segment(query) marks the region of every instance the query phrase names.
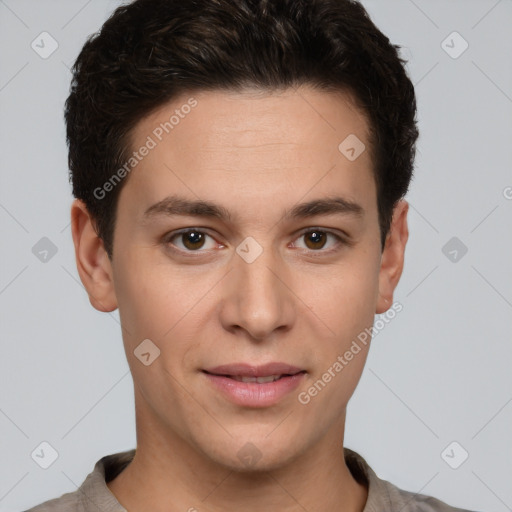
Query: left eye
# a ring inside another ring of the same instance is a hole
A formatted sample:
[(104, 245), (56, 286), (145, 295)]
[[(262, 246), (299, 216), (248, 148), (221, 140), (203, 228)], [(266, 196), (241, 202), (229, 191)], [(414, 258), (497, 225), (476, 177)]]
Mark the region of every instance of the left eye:
[[(177, 247), (184, 252), (204, 252), (198, 249), (210, 249), (215, 248), (215, 241), (210, 235), (198, 229), (190, 229), (173, 234), (165, 242)], [(329, 252), (334, 249), (339, 245), (343, 243), (343, 239), (334, 233), (316, 228), (311, 228), (307, 231), (303, 231), (297, 239), (305, 238), (306, 242), (306, 249), (317, 252), (326, 246), (329, 236), (335, 239), (334, 247), (321, 252)], [(210, 247), (205, 247), (206, 238), (210, 238), (213, 242)], [(181, 242), (181, 246), (172, 242), (177, 239)]]
[(333, 237), (336, 241), (333, 247), (321, 252), (329, 252), (334, 249), (343, 242), (341, 237), (331, 232), (315, 228), (311, 229), (311, 227), (309, 230), (301, 233), (298, 239), (305, 238), (306, 242), (306, 249), (317, 251), (324, 248), (327, 242), (328, 236)]

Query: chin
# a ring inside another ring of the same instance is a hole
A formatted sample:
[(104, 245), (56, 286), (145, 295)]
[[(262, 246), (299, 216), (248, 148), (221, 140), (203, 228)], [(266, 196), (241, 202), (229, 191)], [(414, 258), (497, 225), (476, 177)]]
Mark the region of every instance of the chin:
[[(293, 436), (283, 437), (277, 435), (273, 437), (266, 432), (258, 435), (247, 435), (212, 443), (212, 439), (205, 440), (209, 444), (200, 450), (214, 462), (232, 471), (243, 473), (265, 472), (277, 470), (293, 462), (302, 452), (298, 448), (297, 440), (293, 441)], [(213, 445), (215, 448), (212, 452)]]

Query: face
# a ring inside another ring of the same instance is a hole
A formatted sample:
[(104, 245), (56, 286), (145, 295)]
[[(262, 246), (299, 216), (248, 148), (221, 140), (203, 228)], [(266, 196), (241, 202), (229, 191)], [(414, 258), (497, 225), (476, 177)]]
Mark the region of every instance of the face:
[[(304, 88), (276, 93), (201, 92), (175, 99), (139, 122), (132, 135), (132, 149), (152, 146), (133, 168), (119, 196), (112, 262), (102, 254), (88, 270), (78, 267), (95, 307), (106, 312), (119, 307), (126, 353), (135, 384), (138, 431), (151, 430), (155, 437), (177, 440), (216, 463), (239, 469), (250, 463), (266, 470), (290, 462), (327, 439), (338, 439), (343, 430), (346, 406), (359, 380), (370, 343), (353, 345), (359, 334), (373, 325), (374, 315), (391, 307), (393, 290), (399, 278), (406, 237), (405, 214), (395, 228), (398, 242), (381, 252), (375, 183), (372, 175), (366, 119), (347, 96)], [(357, 158), (341, 143), (352, 133), (367, 147)], [(178, 108), (171, 130), (161, 129)], [(78, 221), (74, 225), (75, 245), (80, 237)]]

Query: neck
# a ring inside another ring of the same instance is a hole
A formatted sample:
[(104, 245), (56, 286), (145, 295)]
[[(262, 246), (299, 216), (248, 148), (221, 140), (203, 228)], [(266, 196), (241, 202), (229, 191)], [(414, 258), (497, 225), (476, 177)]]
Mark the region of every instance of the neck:
[(235, 470), (219, 464), (206, 456), (174, 432), (165, 431), (147, 421), (143, 430), (138, 427), (142, 424), (137, 417), (137, 448), (135, 457), (125, 470), (107, 485), (123, 507), (132, 512), (147, 510), (154, 512), (195, 511), (222, 512), (233, 510), (252, 512), (268, 509), (289, 512), (324, 510), (340, 512), (362, 512), (367, 498), (367, 488), (354, 479), (343, 458), (343, 440), (344, 416), (342, 426), (338, 425), (317, 443), (285, 465), (266, 471)]

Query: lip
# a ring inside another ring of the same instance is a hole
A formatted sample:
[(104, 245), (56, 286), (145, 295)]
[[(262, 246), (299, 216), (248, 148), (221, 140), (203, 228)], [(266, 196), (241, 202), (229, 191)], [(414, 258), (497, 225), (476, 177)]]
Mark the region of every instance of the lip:
[[(240, 363), (219, 366), (206, 369), (202, 371), (210, 385), (233, 403), (240, 406), (256, 408), (269, 407), (276, 404), (298, 387), (306, 375), (306, 371), (294, 366), (284, 363), (274, 362), (258, 366)], [(265, 383), (236, 381), (232, 376), (247, 377), (266, 377), (273, 375), (285, 375), (278, 380)]]
[(288, 374), (293, 375), (305, 370), (294, 366), (280, 362), (273, 362), (262, 365), (255, 366), (245, 363), (238, 363), (222, 365), (202, 370), (208, 373), (218, 375), (223, 375), (247, 377), (264, 377), (272, 375), (277, 375)]

